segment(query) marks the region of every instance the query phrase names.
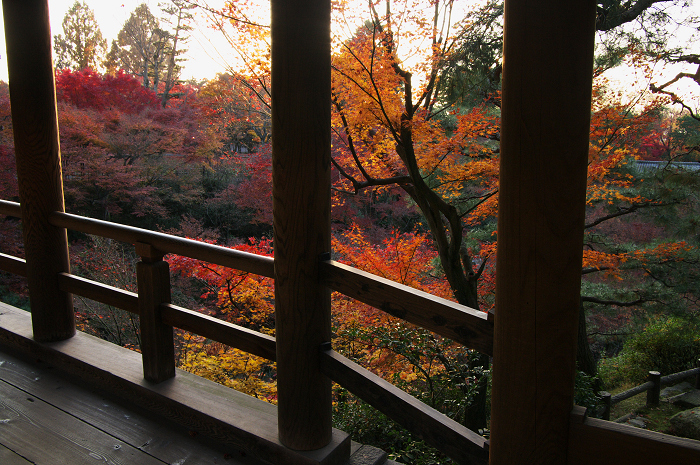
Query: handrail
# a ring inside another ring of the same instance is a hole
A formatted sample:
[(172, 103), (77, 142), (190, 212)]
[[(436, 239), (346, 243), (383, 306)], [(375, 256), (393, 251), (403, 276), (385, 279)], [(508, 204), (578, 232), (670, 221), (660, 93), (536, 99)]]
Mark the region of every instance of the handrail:
[[(186, 330), (207, 338), (267, 359), (273, 361), (276, 357), (275, 338), (195, 311), (169, 304), (160, 305), (162, 319), (164, 324)], [(137, 294), (74, 275), (65, 273), (59, 273), (59, 286), (63, 291), (82, 296), (98, 302), (137, 314), (139, 313)]]
[(493, 355), (493, 327), (492, 314), (476, 310), (432, 295), (375, 275), (362, 271), (332, 260), (321, 262), (322, 272), (326, 286), (381, 310), (393, 316), (417, 325), (453, 340), (465, 346), (489, 355)]
[(59, 287), (62, 291), (78, 295), (117, 308), (138, 314), (138, 294), (124, 290), (68, 273), (58, 273)]
[(27, 277), (27, 268), (25, 260), (17, 257), (0, 253), (0, 269), (23, 277)]
[(4, 200), (0, 200), (0, 214), (8, 216), (16, 217), (17, 218), (21, 218), (21, 207), (19, 203)]
[(132, 244), (139, 242), (146, 243), (163, 252), (176, 254), (271, 278), (274, 278), (274, 267), (273, 258), (240, 251), (216, 245), (138, 228), (61, 212), (51, 212), (49, 216), (49, 223), (55, 226), (104, 237)]
[[(320, 263), (326, 286), (388, 313), (487, 354), (493, 354), (493, 319), (490, 315), (362, 271), (340, 263), (328, 260)], [(488, 440), (433, 409), (419, 400), (330, 350), (321, 356), (322, 371), (329, 377), (450, 456), (461, 461), (486, 461), (488, 457)], [(164, 254), (172, 253), (268, 277), (274, 278), (274, 259), (166, 234), (60, 212), (51, 212), (48, 217), (51, 225), (134, 244), (145, 263), (151, 265)], [(166, 302), (158, 305), (158, 324), (185, 330), (273, 361), (276, 357), (276, 340), (272, 337)], [(82, 296), (140, 315), (139, 294), (120, 289), (67, 273), (59, 273), (58, 280), (61, 291)], [(26, 263), (18, 258), (0, 254), (0, 268), (11, 272), (26, 271)], [(0, 200), (0, 213), (21, 214), (19, 204)]]
[(356, 364), (334, 351), (321, 347), (321, 371), (334, 381), (431, 445), (441, 450), (459, 463), (485, 463), (488, 459), (488, 440), (441, 413), (376, 375)]
[(276, 342), (274, 337), (206, 315), (187, 309), (170, 304), (161, 304), (160, 308), (162, 320), (164, 324), (188, 331), (266, 359), (272, 361), (276, 361)]
[(647, 391), (647, 406), (659, 405), (659, 397), (660, 387), (689, 377), (696, 376), (696, 388), (700, 388), (700, 367), (695, 368), (667, 375), (662, 377), (659, 372), (653, 371), (649, 371), (648, 381), (642, 384), (617, 394), (613, 395), (606, 391), (600, 391), (598, 395), (602, 398), (603, 406), (603, 410), (600, 416), (605, 420), (609, 420), (612, 405)]
[(652, 464), (669, 462), (686, 464), (697, 463), (700, 455), (700, 441), (672, 436), (631, 426), (588, 417), (584, 407), (574, 406), (571, 415), (569, 435), (568, 465), (618, 465), (624, 463), (639, 463)]

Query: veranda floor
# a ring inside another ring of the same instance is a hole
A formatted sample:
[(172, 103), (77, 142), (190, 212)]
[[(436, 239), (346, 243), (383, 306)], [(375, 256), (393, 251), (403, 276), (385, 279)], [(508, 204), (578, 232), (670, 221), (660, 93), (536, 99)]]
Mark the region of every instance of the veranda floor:
[(0, 465), (34, 464), (47, 465), (115, 464), (154, 465), (170, 464), (183, 465), (205, 464), (254, 465), (262, 463), (241, 455), (242, 453), (207, 441), (196, 434), (161, 418), (139, 412), (80, 386), (58, 375), (51, 367), (41, 362), (31, 363), (0, 351)]

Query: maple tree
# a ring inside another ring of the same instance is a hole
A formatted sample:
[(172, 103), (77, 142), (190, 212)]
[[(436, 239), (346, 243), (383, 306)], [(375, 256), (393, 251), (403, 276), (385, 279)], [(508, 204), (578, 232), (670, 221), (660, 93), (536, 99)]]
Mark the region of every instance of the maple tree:
[(123, 72), (113, 75), (103, 74), (88, 69), (80, 71), (61, 70), (56, 75), (59, 120), (66, 196), (69, 211), (105, 218), (117, 215), (131, 215), (150, 221), (151, 226), (157, 218), (180, 217), (202, 193), (200, 163), (220, 148), (214, 135), (206, 129), (196, 102), (196, 91), (188, 86), (177, 86), (181, 98), (171, 100), (167, 107), (163, 108), (154, 92), (141, 86), (137, 80)]
[(205, 83), (199, 91), (199, 104), (205, 117), (209, 124), (222, 140), (227, 154), (247, 153), (255, 151), (258, 146), (271, 142), (271, 133), (269, 85), (269, 78), (261, 82), (248, 78), (241, 74), (219, 74), (216, 78)]
[[(429, 231), (439, 259), (438, 272), (444, 273), (454, 299), (473, 308), (489, 309), (492, 282), (484, 278), (496, 249), (494, 233), (498, 186), (499, 93), (501, 41), (499, 23), (503, 3), (490, 1), (455, 24), (448, 23), (455, 6), (452, 2), (417, 3), (378, 1), (360, 7), (350, 2), (334, 3), (334, 42), (332, 95), (333, 123), (332, 159), (333, 167), (333, 214), (337, 231), (360, 224), (364, 227), (398, 219), (386, 214), (386, 210), (405, 211), (404, 218), (415, 217), (422, 231)], [(592, 125), (591, 176), (591, 203), (609, 202), (636, 211), (641, 201), (656, 205), (657, 199), (648, 199), (626, 192), (625, 182), (615, 169), (636, 155), (628, 145), (637, 142), (629, 121), (619, 125), (628, 110), (600, 103)], [(245, 71), (256, 78), (269, 76), (268, 28), (255, 13), (262, 8), (254, 2), (227, 2), (226, 7), (214, 14), (235, 50), (248, 58)], [(600, 2), (598, 29), (606, 32), (631, 21), (643, 21), (654, 2)], [(630, 119), (640, 135), (653, 112), (651, 108), (644, 116)], [(586, 270), (594, 262), (600, 269), (605, 254), (587, 254)], [(388, 206), (377, 219), (377, 202)]]
[[(169, 255), (167, 259), (171, 266), (172, 273), (182, 277), (192, 279), (201, 285), (199, 300), (201, 304), (200, 311), (232, 323), (269, 334), (274, 336), (274, 287), (271, 279), (185, 257)], [(187, 370), (229, 386), (246, 393), (272, 402), (276, 401), (276, 387), (273, 376), (274, 364), (268, 361), (222, 344), (183, 334), (182, 338), (183, 344), (179, 362), (181, 367)], [(272, 242), (268, 239), (257, 240), (252, 238), (246, 242), (233, 245), (234, 249), (266, 256), (272, 256)], [(190, 223), (189, 227), (199, 229), (200, 237), (202, 232), (195, 221)], [(205, 242), (215, 242), (211, 238)]]
[[(10, 109), (9, 90), (7, 83), (0, 82), (0, 135), (0, 200), (18, 201), (18, 189), (15, 160), (13, 129)], [(13, 218), (0, 215), (0, 253), (23, 257), (23, 243), (19, 218)], [(0, 272), (0, 291), (4, 301), (26, 308), (27, 304), (26, 280), (8, 273)]]
[[(594, 356), (590, 351), (585, 331), (588, 327), (598, 352), (605, 352), (605, 346), (636, 325), (635, 321), (644, 321), (652, 314), (680, 312), (687, 315), (697, 311), (697, 293), (690, 284), (695, 278), (695, 266), (700, 258), (698, 244), (693, 232), (698, 199), (695, 190), (699, 173), (674, 167), (671, 161), (688, 155), (688, 145), (673, 137), (670, 128), (675, 118), (663, 110), (664, 100), (650, 100), (644, 108), (635, 110), (635, 102), (625, 102), (620, 93), (599, 85), (596, 89), (591, 135), (587, 217), (586, 221), (579, 345), (579, 367), (593, 376), (596, 372)], [(651, 157), (661, 163), (660, 169), (639, 168), (635, 160)]]

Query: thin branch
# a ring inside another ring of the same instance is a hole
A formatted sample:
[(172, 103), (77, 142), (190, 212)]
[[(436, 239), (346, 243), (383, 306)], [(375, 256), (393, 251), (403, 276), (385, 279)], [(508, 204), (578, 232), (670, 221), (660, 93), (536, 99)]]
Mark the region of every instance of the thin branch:
[(600, 299), (595, 297), (585, 296), (581, 297), (582, 302), (586, 302), (593, 303), (601, 305), (609, 305), (621, 307), (628, 307), (640, 305), (640, 304), (651, 301), (651, 299), (646, 299), (642, 298), (632, 301), (626, 301), (610, 300)]

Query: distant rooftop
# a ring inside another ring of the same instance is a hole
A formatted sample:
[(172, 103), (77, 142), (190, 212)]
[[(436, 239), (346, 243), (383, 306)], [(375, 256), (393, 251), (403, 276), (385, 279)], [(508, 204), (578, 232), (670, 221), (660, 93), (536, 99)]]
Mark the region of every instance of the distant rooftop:
[(662, 169), (668, 167), (677, 168), (694, 171), (700, 171), (700, 162), (675, 162), (663, 161), (641, 160), (637, 160), (636, 163), (637, 167), (641, 169), (646, 170)]

